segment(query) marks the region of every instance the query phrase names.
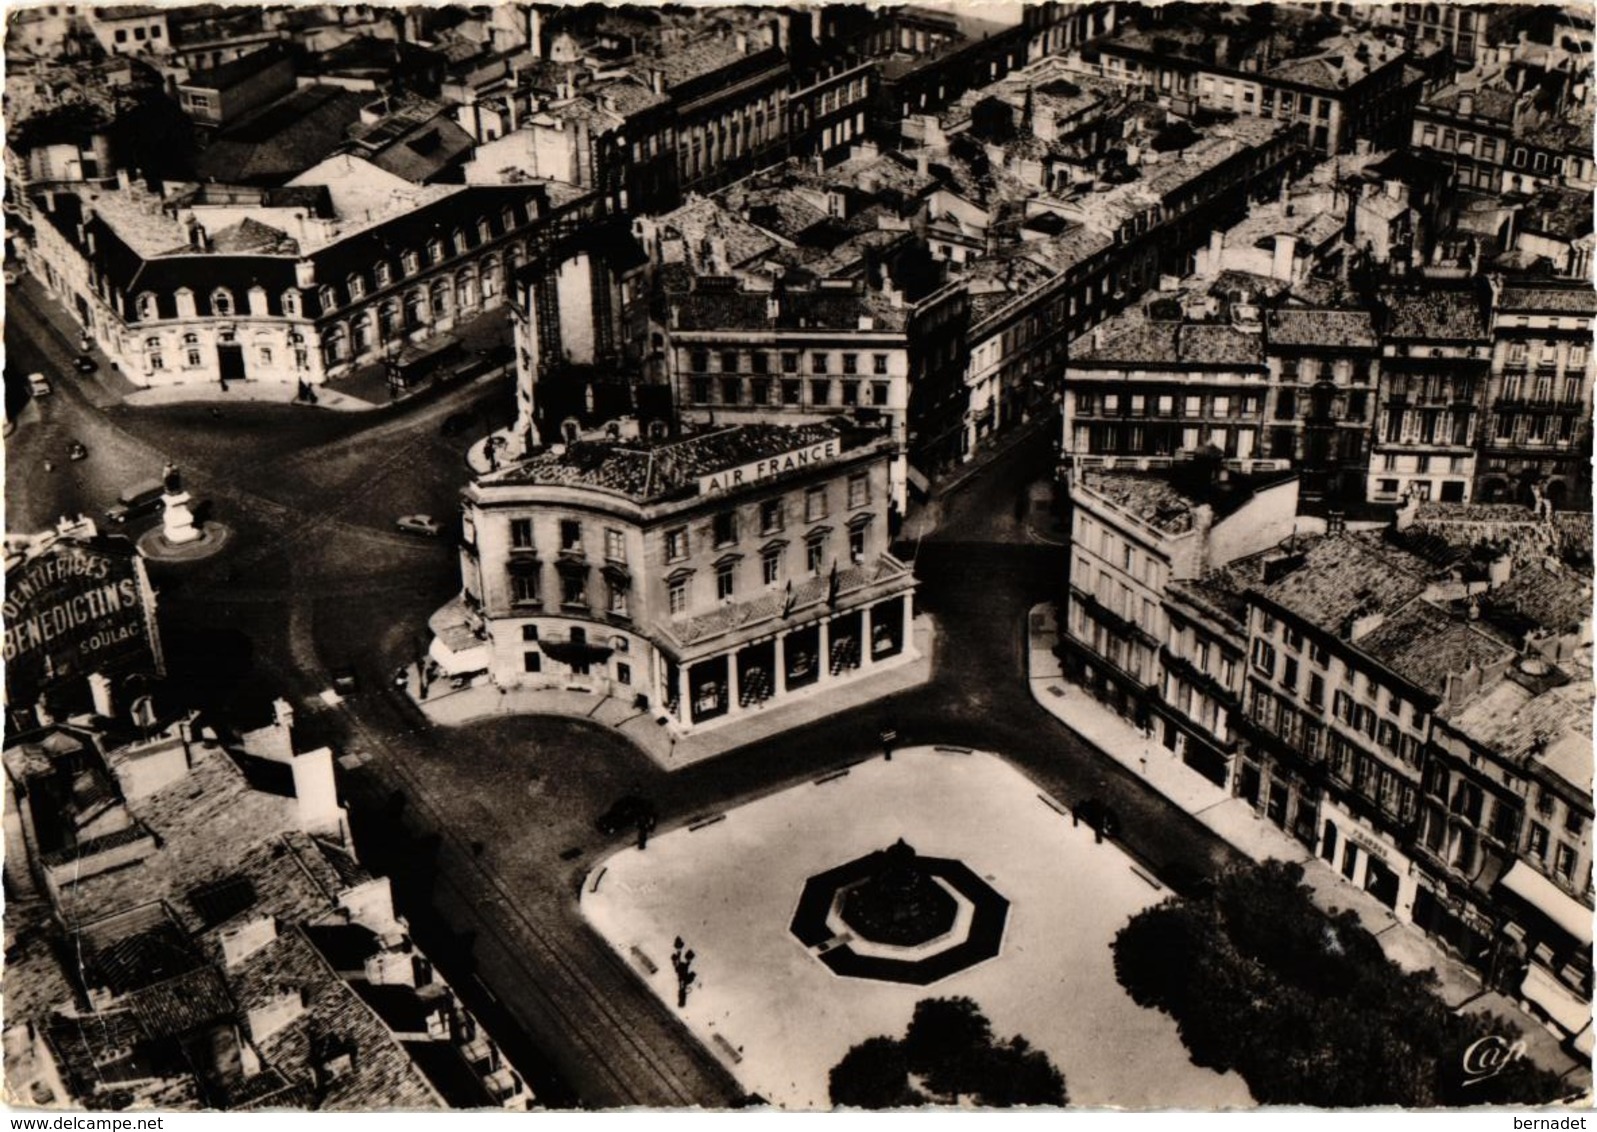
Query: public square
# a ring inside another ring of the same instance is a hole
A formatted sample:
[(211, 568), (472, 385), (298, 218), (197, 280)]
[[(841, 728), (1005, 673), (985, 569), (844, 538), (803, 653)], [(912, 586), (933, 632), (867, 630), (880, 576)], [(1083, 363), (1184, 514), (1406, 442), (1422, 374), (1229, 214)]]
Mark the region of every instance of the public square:
[[(1098, 843), (1030, 780), (994, 754), (922, 746), (875, 759), (730, 810), (719, 820), (683, 827), (611, 856), (592, 872), (581, 897), (586, 918), (667, 1005), (675, 1007), (677, 984), (669, 957), (678, 936), (695, 952), (695, 981), (680, 1017), (750, 1091), (789, 1110), (826, 1108), (828, 1072), (852, 1045), (874, 1035), (900, 1036), (920, 998), (965, 995), (977, 1001), (1001, 1037), (1019, 1033), (1048, 1053), (1066, 1077), (1072, 1105), (1134, 1108), (1224, 1108), (1253, 1103), (1241, 1079), (1192, 1066), (1170, 1018), (1135, 1005), (1116, 982), (1109, 942), (1129, 917), (1167, 894), (1111, 842)], [(924, 987), (837, 976), (788, 931), (805, 879), (903, 838), (923, 856), (960, 859), (1010, 902), (1007, 926), (998, 956)]]

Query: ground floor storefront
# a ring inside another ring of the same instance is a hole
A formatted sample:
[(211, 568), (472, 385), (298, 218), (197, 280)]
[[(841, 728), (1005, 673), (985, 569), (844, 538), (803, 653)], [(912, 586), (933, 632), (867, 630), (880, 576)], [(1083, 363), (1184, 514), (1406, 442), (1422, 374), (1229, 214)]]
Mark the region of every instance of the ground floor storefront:
[(674, 655), (660, 648), (655, 695), (673, 724), (684, 732), (730, 719), (801, 694), (822, 692), (913, 656), (911, 631), (912, 599), (904, 593), (838, 612), (829, 612), (804, 623), (772, 629), (746, 640), (730, 640), (723, 646), (700, 654)]

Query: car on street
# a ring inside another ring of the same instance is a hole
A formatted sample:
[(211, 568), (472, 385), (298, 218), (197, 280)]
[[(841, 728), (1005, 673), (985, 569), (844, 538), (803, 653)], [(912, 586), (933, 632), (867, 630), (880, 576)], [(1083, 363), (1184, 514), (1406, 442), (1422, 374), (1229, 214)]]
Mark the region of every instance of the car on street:
[(440, 428), (441, 435), (448, 436), (455, 435), (469, 429), (475, 421), (475, 414), (467, 411), (452, 413), (444, 419)]
[(74, 362), (75, 369), (81, 374), (87, 375), (96, 372), (98, 368), (98, 364), (91, 354), (84, 353), (77, 356)]
[(358, 681), (354, 667), (350, 665), (341, 665), (332, 669), (332, 688), (341, 696), (350, 696), (358, 691)]
[(86, 459), (88, 455), (88, 451), (85, 445), (78, 441), (71, 441), (68, 446), (68, 456), (70, 461), (80, 461)]
[(164, 480), (154, 479), (137, 483), (121, 492), (116, 503), (106, 510), (106, 519), (112, 523), (122, 523), (139, 516), (159, 510), (165, 490)]
[(620, 797), (602, 814), (596, 820), (595, 825), (599, 832), (608, 836), (616, 834), (625, 830), (636, 829), (640, 823), (654, 819), (654, 808), (650, 802), (638, 795), (628, 794)]
[(27, 379), (30, 392), (34, 397), (41, 397), (52, 393), (52, 387), (47, 377), (42, 372), (34, 372), (29, 374)]
[(396, 527), (399, 532), (428, 537), (437, 537), (441, 532), (441, 526), (439, 522), (426, 514), (411, 514), (400, 516), (396, 521)]

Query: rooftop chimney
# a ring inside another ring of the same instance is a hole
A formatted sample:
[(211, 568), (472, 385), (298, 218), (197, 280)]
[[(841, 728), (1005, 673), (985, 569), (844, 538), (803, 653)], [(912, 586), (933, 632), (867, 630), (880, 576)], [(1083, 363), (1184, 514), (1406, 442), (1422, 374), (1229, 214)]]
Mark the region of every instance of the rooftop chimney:
[(275, 919), (270, 915), (259, 917), (234, 927), (224, 929), (219, 937), (223, 952), (225, 966), (229, 969), (235, 968), (263, 947), (277, 939), (277, 928)]
[(296, 755), (291, 762), (300, 827), (304, 832), (328, 834), (342, 843), (344, 839), (343, 811), (338, 802), (331, 748), (324, 747)]

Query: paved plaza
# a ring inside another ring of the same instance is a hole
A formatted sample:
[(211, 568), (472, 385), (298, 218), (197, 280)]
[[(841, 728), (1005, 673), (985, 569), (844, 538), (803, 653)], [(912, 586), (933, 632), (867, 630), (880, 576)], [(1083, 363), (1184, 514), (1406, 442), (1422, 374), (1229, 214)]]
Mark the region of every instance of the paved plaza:
[[(696, 982), (680, 1017), (750, 1091), (789, 1109), (828, 1108), (827, 1073), (851, 1046), (872, 1035), (901, 1035), (919, 998), (968, 994), (984, 1009), (999, 1036), (1020, 1033), (1050, 1055), (1065, 1075), (1073, 1105), (1138, 1108), (1212, 1108), (1253, 1104), (1241, 1079), (1192, 1066), (1169, 1017), (1134, 1005), (1115, 980), (1109, 943), (1132, 915), (1168, 894), (1111, 843), (1100, 844), (1028, 779), (997, 756), (952, 748), (914, 748), (767, 797), (619, 852), (590, 873), (581, 900), (590, 923), (665, 1003), (676, 1006), (672, 943), (679, 936), (695, 953)], [(838, 976), (788, 930), (807, 879), (902, 838), (923, 856), (959, 859), (1010, 902), (999, 955), (925, 987)]]

